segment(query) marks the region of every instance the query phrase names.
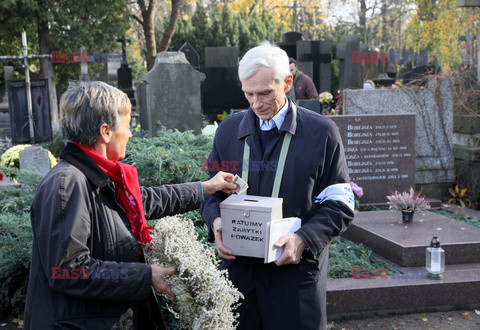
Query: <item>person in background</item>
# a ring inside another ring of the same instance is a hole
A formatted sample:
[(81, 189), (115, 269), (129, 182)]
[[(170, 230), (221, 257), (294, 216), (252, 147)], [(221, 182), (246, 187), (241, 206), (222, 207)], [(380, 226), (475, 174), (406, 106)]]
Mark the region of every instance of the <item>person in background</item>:
[(364, 82), (363, 89), (375, 89), (375, 85), (373, 81), (371, 80), (367, 80)]
[(220, 172), (208, 181), (140, 188), (136, 167), (118, 162), (125, 157), (127, 141), (131, 138), (130, 125), (131, 104), (127, 95), (119, 90), (102, 82), (73, 83), (60, 99), (60, 107), (62, 124), (69, 141), (60, 155), (61, 160), (45, 177), (38, 188), (31, 209), (31, 219), (33, 231), (32, 255), (24, 319), (24, 329), (163, 329), (163, 322), (150, 313), (155, 305), (147, 303), (153, 296), (152, 287), (157, 292), (174, 295), (163, 277), (173, 274), (176, 270), (174, 266), (167, 268), (144, 263), (142, 247), (151, 240), (147, 219), (153, 219), (197, 209), (205, 195), (220, 190), (230, 194), (236, 187), (232, 174)]
[(296, 60), (291, 57), (289, 59), (289, 66), (290, 72), (293, 77), (293, 88), (290, 89), (288, 95), (292, 101), (307, 99), (318, 99), (318, 93), (316, 89), (315, 85), (313, 81), (309, 76), (298, 70), (298, 66)]
[[(241, 164), (231, 171), (242, 177), (243, 166), (248, 172), (243, 177), (249, 185), (247, 195), (283, 198), (283, 217), (297, 217), (302, 219), (302, 227), (293, 234), (282, 236), (275, 246), (285, 248), (283, 253), (275, 263), (265, 264), (262, 258), (235, 256), (222, 243), (222, 221), (219, 204), (229, 196), (221, 191), (207, 196), (201, 209), (203, 217), (209, 229), (209, 239), (214, 241), (222, 261), (220, 268), (227, 269), (230, 279), (245, 297), (238, 308), (239, 316), (239, 329), (296, 329), (309, 330), (326, 329), (326, 283), (328, 260), (328, 248), (330, 241), (347, 229), (354, 216), (354, 197), (349, 182), (349, 177), (340, 133), (334, 122), (327, 117), (298, 106), (286, 95), (292, 86), (293, 77), (289, 70), (289, 60), (287, 54), (279, 48), (267, 43), (249, 50), (239, 62), (239, 76), (244, 94), (250, 105), (248, 110), (231, 115), (224, 119), (217, 129), (209, 159), (211, 162)], [(210, 171), (210, 177), (216, 175), (216, 171)], [(244, 162), (244, 155), (248, 156), (248, 162)], [(286, 157), (280, 157), (285, 151)]]

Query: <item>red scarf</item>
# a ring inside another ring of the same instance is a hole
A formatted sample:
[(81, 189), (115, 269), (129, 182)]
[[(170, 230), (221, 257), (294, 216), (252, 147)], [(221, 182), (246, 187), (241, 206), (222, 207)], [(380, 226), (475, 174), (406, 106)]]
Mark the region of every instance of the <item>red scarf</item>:
[(131, 226), (132, 233), (139, 243), (140, 246), (149, 243), (152, 239), (149, 230), (153, 228), (147, 225), (141, 196), (137, 170), (134, 166), (122, 163), (118, 161), (113, 162), (104, 157), (96, 151), (89, 147), (72, 142), (89, 155), (96, 163), (110, 178), (115, 183), (117, 200), (126, 213)]

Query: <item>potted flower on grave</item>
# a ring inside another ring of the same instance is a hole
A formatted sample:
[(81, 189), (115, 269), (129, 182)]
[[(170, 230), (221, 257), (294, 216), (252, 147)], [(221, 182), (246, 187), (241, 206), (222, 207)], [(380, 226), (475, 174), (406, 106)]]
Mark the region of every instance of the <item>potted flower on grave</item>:
[(430, 209), (430, 203), (427, 201), (425, 196), (421, 197), (421, 191), (417, 192), (412, 188), (410, 188), (409, 192), (404, 192), (400, 193), (396, 191), (391, 195), (386, 196), (390, 209), (402, 211), (402, 219), (404, 223), (411, 223), (413, 220), (413, 216), (415, 211), (421, 211), (425, 210)]
[(330, 115), (334, 114), (334, 108), (333, 110), (332, 105), (334, 102), (333, 96), (331, 93), (327, 92), (322, 92), (318, 97), (321, 104), (321, 113), (324, 115)]

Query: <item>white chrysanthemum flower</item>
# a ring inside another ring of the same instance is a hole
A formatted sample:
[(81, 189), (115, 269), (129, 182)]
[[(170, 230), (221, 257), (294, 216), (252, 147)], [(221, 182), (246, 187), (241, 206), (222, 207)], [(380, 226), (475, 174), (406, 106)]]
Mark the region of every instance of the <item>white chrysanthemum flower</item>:
[(191, 329), (235, 329), (237, 316), (232, 310), (237, 307), (239, 299), (243, 297), (228, 278), (227, 272), (218, 270), (218, 264), (213, 249), (199, 241), (192, 221), (176, 216), (161, 218), (154, 227), (150, 249), (146, 254), (147, 260), (152, 264), (157, 264), (163, 267), (177, 266), (177, 273), (165, 278), (175, 294), (175, 298), (168, 297), (167, 307), (179, 320), (179, 327)]

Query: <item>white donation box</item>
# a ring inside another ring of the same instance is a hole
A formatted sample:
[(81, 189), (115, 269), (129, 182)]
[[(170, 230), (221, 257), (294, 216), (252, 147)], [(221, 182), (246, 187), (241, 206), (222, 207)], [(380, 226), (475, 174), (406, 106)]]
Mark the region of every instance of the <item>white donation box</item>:
[(240, 195), (233, 194), (223, 201), (220, 205), (222, 224), (222, 237), (223, 243), (235, 256), (244, 256), (264, 258), (266, 249), (267, 224), (273, 220), (277, 220), (282, 219), (282, 198), (275, 198), (258, 196)]

